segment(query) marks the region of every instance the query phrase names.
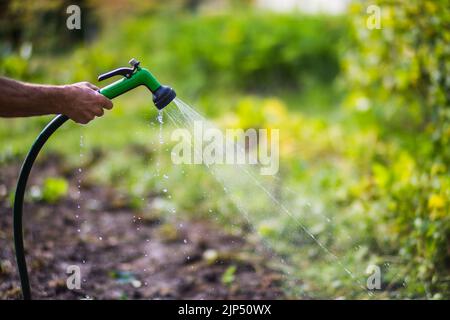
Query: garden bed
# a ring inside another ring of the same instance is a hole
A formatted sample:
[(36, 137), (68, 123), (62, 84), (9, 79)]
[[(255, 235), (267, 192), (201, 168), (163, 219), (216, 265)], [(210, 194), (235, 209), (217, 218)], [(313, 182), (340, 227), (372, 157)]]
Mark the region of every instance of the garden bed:
[[(39, 163), (34, 169), (28, 187), (41, 185), (45, 176), (64, 176), (69, 183), (69, 194), (52, 204), (41, 201), (28, 201), (24, 209), (25, 244), (33, 296), (36, 299), (258, 299), (275, 299), (284, 297), (281, 290), (281, 275), (268, 267), (269, 255), (256, 244), (247, 242), (238, 235), (230, 235), (207, 221), (181, 221), (177, 218), (172, 219), (154, 214), (151, 209), (135, 210), (128, 206), (125, 196), (109, 187), (81, 186), (81, 197), (77, 196), (78, 175), (61, 169), (62, 160), (51, 160)], [(15, 164), (2, 166), (0, 180), (0, 279), (0, 299), (16, 299), (20, 297), (20, 289), (13, 251), (12, 223), (12, 210), (8, 196), (13, 190), (19, 167)], [(66, 271), (69, 265), (78, 265), (81, 270), (81, 290), (69, 290), (66, 285), (67, 276)]]

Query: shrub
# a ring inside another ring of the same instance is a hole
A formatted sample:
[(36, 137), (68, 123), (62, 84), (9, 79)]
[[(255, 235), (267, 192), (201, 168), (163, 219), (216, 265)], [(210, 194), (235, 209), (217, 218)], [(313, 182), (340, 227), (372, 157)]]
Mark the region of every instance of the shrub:
[[(409, 268), (408, 280), (413, 284), (415, 295), (427, 293), (429, 298), (438, 292), (449, 292), (448, 276), (450, 261), (448, 257), (450, 242), (450, 206), (447, 200), (450, 195), (450, 180), (449, 176), (450, 150), (448, 143), (450, 139), (450, 43), (450, 14), (447, 1), (412, 1), (400, 0), (394, 1), (375, 1), (382, 10), (381, 30), (370, 30), (365, 27), (366, 20), (365, 8), (374, 2), (364, 2), (351, 6), (352, 14), (361, 18), (354, 20), (355, 49), (348, 53), (344, 66), (352, 92), (348, 104), (357, 108), (364, 101), (367, 112), (371, 112), (379, 122), (383, 137), (398, 147), (392, 153), (378, 154), (372, 173), (375, 180), (373, 198), (367, 204), (368, 211), (375, 207), (374, 198), (381, 197), (387, 205), (387, 211), (384, 216), (392, 231), (390, 237), (398, 249), (397, 253), (406, 261)], [(392, 139), (400, 136), (405, 137), (402, 141)]]

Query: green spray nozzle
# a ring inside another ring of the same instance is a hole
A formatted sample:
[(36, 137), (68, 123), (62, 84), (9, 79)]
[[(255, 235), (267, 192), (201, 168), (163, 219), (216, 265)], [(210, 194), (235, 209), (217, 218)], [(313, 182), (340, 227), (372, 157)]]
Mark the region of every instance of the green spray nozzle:
[(122, 67), (103, 74), (98, 77), (99, 82), (111, 77), (121, 75), (123, 78), (108, 85), (100, 90), (100, 93), (110, 99), (112, 99), (130, 90), (142, 85), (146, 86), (153, 94), (153, 102), (158, 109), (162, 109), (172, 101), (176, 96), (175, 92), (172, 88), (160, 84), (150, 71), (144, 68), (140, 67), (140, 62), (133, 58), (128, 62), (133, 67)]

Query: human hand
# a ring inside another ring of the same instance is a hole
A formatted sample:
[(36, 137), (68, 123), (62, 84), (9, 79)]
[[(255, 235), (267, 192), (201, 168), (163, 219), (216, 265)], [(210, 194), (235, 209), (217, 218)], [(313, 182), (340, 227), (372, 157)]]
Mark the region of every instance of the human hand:
[(110, 100), (98, 92), (98, 88), (94, 85), (88, 82), (80, 82), (72, 84), (61, 86), (61, 101), (54, 101), (59, 105), (60, 113), (64, 114), (77, 123), (86, 124), (95, 118), (95, 116), (99, 117), (104, 114), (104, 109), (112, 109), (113, 105)]

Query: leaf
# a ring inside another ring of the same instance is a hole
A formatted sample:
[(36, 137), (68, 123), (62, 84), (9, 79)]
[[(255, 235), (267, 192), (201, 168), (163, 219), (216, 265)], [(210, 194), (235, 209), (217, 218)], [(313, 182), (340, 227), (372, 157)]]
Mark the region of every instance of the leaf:
[(235, 281), (235, 275), (237, 268), (235, 265), (230, 265), (225, 271), (222, 276), (221, 281), (224, 285), (229, 286)]
[(67, 195), (68, 191), (68, 182), (63, 178), (48, 178), (44, 181), (42, 191), (42, 200), (49, 203), (55, 203), (61, 199), (63, 197)]

